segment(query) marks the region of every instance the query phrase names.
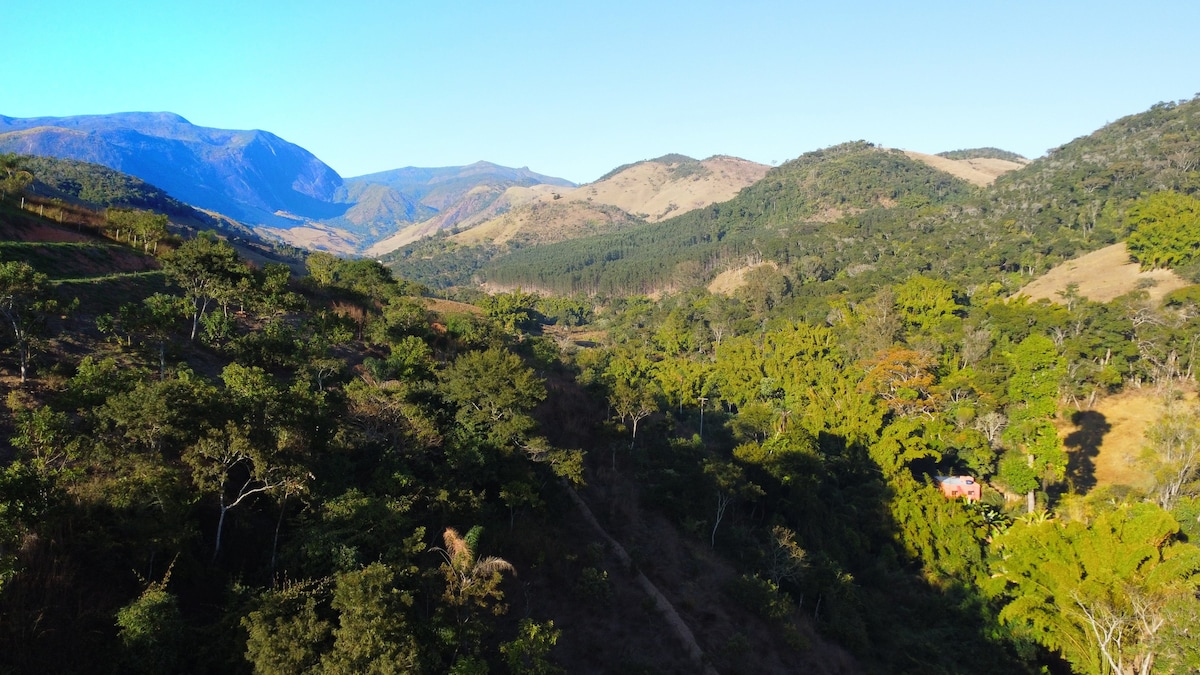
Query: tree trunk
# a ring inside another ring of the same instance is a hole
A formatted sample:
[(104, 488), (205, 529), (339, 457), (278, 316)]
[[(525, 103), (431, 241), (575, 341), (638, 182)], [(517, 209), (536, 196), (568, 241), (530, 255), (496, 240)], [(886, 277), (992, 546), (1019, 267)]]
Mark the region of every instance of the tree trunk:
[(731, 500), (731, 497), (723, 493), (718, 493), (716, 516), (710, 539), (710, 547), (715, 549), (715, 535)]
[(271, 569), (273, 573), (276, 567), (278, 542), (282, 523), (286, 509), (286, 493), (280, 504), (280, 512), (274, 534), (271, 558)]
[(224, 496), (222, 494), (220, 500), (220, 513), (217, 530), (213, 560), (215, 562), (218, 558), (221, 547), (222, 536), (223, 532), (223, 527), (227, 513), (230, 507), (226, 507)]
[[(1031, 514), (1035, 511), (1035, 492), (1032, 488), (1027, 494), (1027, 512)], [(1034, 465), (1034, 456), (1031, 454), (1027, 456), (1028, 466), (1032, 468)]]

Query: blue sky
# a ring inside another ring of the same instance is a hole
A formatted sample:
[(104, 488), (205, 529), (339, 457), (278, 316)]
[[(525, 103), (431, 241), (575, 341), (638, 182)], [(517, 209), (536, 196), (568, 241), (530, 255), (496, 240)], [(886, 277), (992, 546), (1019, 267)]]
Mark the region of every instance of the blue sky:
[(1123, 116), (1200, 93), (1200, 2), (1171, 0), (1142, 4), (1093, 1), (921, 2), (638, 2), (441, 2), (210, 0), (8, 2), (0, 19), (0, 114), (16, 117), (57, 116), (134, 111), (172, 111), (202, 126), (268, 130), (313, 152), (345, 177), (406, 166), (449, 166), (484, 159), (585, 183), (622, 164), (677, 151), (698, 158), (727, 153), (768, 164), (850, 139), (927, 152), (991, 145), (1034, 157)]

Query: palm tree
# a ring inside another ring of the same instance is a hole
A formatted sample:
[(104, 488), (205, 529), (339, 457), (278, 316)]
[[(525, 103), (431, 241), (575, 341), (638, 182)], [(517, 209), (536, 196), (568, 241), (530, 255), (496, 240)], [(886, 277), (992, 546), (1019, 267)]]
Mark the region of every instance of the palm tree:
[[(463, 537), (453, 528), (446, 528), (443, 537), (446, 548), (434, 547), (430, 549), (441, 554), (443, 561), (441, 568), (447, 580), (447, 587), (443, 598), (453, 606), (460, 608), (473, 604), (481, 608), (487, 607), (489, 597), (498, 600), (502, 598), (502, 593), (498, 588), (503, 572), (515, 572), (515, 568), (508, 562), (496, 556), (478, 558), (477, 547), (482, 528), (476, 525)], [(503, 606), (497, 605), (491, 610), (498, 615), (504, 612)]]
[(446, 606), (438, 612), (452, 623), (453, 638), (448, 642), (454, 646), (451, 662), (459, 658), (460, 653), (470, 656), (478, 652), (485, 629), (484, 623), (475, 619), (476, 610), (487, 610), (498, 617), (508, 609), (500, 600), (504, 597), (499, 587), (504, 572), (516, 572), (510, 563), (498, 557), (478, 557), (477, 546), (482, 527), (475, 526), (462, 537), (454, 528), (447, 528), (443, 535), (445, 548), (433, 547), (443, 558), (441, 568), (446, 580), (446, 589), (443, 596)]

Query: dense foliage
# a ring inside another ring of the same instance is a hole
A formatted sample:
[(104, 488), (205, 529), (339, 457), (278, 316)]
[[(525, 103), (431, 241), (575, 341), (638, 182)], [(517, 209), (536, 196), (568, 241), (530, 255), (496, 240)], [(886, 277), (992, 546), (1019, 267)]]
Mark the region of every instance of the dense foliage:
[(938, 153), (938, 156), (954, 160), (983, 159), (997, 159), (1016, 162), (1023, 162), (1027, 159), (1016, 153), (992, 147), (963, 149)]
[[(856, 143), (800, 158), (737, 198), (626, 240), (627, 253), (563, 288), (582, 292), (543, 298), (529, 291), (463, 296), (474, 305), (425, 298), (429, 290), (373, 261), (312, 254), (303, 279), (283, 265), (248, 266), (228, 242), (207, 234), (155, 248), (144, 233), (120, 239), (134, 255), (163, 270), (150, 277), (121, 273), (55, 279), (0, 248), (1, 365), (11, 392), (1, 424), (11, 447), (0, 454), (0, 672), (1188, 672), (1200, 665), (1200, 413), (1194, 392), (1200, 299), (1194, 288), (1173, 293), (1164, 304), (1138, 290), (1103, 305), (1066, 290), (1059, 303), (1006, 298), (1007, 279), (986, 281), (1009, 243), (980, 248), (974, 267), (958, 247), (1004, 231), (1022, 268), (1035, 269), (1068, 248), (1114, 235), (1131, 222), (1150, 240), (1158, 207), (1177, 205), (1175, 196), (1126, 195), (1125, 188), (1096, 186), (1100, 208), (1112, 212), (1090, 230), (1056, 220), (1091, 208), (1063, 197), (1049, 214), (1011, 199), (1031, 181), (1062, 178), (1044, 163), (982, 194), (897, 154)], [(1093, 464), (1106, 421), (1090, 407), (1124, 388), (1159, 392), (1163, 414), (1147, 429), (1145, 449), (1130, 461), (1143, 480), (1115, 482)], [(698, 249), (712, 256), (703, 265), (756, 250), (761, 262), (732, 297), (695, 287), (709, 269), (684, 265)], [(1117, 123), (1144, 138), (1173, 127), (1193, 103), (1148, 112), (1156, 123)], [(982, 500), (947, 499), (940, 477), (970, 476)], [(655, 300), (624, 292), (670, 279), (680, 291)], [(149, 228), (158, 220), (147, 214), (116, 215), (115, 223)], [(1188, 195), (1188, 173), (1167, 187)], [(833, 207), (834, 222), (811, 220)]]
[(160, 189), (139, 179), (96, 164), (74, 160), (35, 156), (21, 156), (16, 160), (19, 167), (35, 176), (40, 187), (33, 188), (35, 192), (44, 191), (48, 197), (66, 197), (102, 207), (113, 206), (156, 211), (160, 213), (176, 216), (193, 217), (195, 213), (192, 208), (173, 198)]
[(1050, 151), (1046, 156), (1000, 177), (992, 187), (981, 191), (903, 155), (858, 141), (810, 153), (777, 168), (733, 200), (641, 228), (549, 245), (477, 255), (453, 246), (406, 255), (396, 269), (425, 282), (443, 259), (456, 262), (458, 284), (474, 271), (474, 280), (561, 294), (617, 295), (679, 290), (706, 284), (722, 271), (768, 261), (799, 295), (828, 296), (847, 291), (857, 294), (917, 271), (952, 278), (970, 289), (999, 284), (999, 290), (1014, 292), (1034, 275), (1066, 259), (1123, 239), (1133, 227), (1126, 214), (1136, 200), (1155, 191), (1172, 190), (1188, 196), (1200, 187), (1200, 167), (1195, 159), (1200, 143), (1200, 100), (1159, 104)]

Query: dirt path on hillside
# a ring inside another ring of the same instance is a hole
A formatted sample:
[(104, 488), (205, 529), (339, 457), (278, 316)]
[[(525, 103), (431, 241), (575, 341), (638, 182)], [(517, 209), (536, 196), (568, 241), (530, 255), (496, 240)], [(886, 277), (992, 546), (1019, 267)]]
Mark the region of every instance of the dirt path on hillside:
[(627, 571), (634, 571), (637, 584), (651, 599), (655, 607), (662, 615), (667, 624), (681, 642), (698, 670), (706, 675), (718, 675), (717, 671), (710, 663), (706, 663), (703, 651), (697, 642), (693, 632), (666, 597), (641, 571), (636, 569), (627, 551), (598, 522), (591, 510), (575, 490), (564, 484), (564, 488), (585, 519), (607, 542)]

